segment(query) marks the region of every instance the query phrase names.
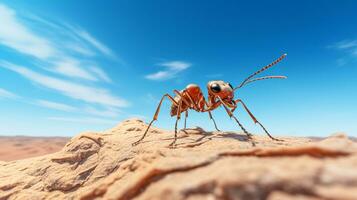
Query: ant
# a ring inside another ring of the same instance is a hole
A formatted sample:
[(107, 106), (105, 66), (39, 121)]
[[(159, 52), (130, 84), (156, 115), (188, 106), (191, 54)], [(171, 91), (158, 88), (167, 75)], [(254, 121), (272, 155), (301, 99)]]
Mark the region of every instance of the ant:
[(230, 118), (233, 118), (250, 140), (252, 138), (252, 134), (247, 131), (233, 114), (234, 111), (237, 107), (238, 103), (240, 103), (255, 123), (261, 126), (265, 133), (273, 140), (278, 141), (282, 141), (282, 140), (274, 138), (260, 122), (256, 118), (241, 99), (234, 100), (234, 92), (238, 89), (250, 83), (261, 80), (270, 79), (284, 79), (288, 77), (284, 76), (266, 76), (258, 78), (252, 78), (255, 76), (268, 69), (278, 63), (288, 55), (283, 53), (283, 55), (268, 65), (262, 68), (246, 78), (240, 85), (234, 88), (231, 84), (221, 80), (209, 81), (207, 85), (208, 93), (208, 101), (206, 101), (199, 86), (195, 84), (188, 84), (185, 89), (180, 91), (174, 89), (175, 98), (168, 94), (162, 96), (152, 120), (149, 124), (146, 130), (140, 139), (132, 144), (134, 146), (140, 143), (145, 137), (153, 122), (157, 120), (163, 100), (166, 96), (172, 103), (170, 113), (172, 117), (176, 115), (175, 132), (175, 136), (170, 146), (174, 145), (177, 139), (177, 124), (181, 117), (181, 113), (185, 112), (185, 122), (184, 127), (186, 130), (186, 119), (188, 116), (188, 110), (191, 109), (200, 112), (208, 112), (210, 118), (213, 122), (216, 129), (220, 131), (217, 127), (216, 123), (212, 115), (211, 111), (222, 105), (225, 109)]

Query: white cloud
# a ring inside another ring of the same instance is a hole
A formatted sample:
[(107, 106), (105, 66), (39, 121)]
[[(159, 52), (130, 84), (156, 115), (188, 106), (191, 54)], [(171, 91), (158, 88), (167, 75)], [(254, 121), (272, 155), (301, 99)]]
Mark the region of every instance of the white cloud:
[(0, 88), (0, 98), (4, 98), (15, 99), (19, 97), (15, 94), (7, 90)]
[(114, 120), (110, 120), (99, 118), (89, 118), (91, 117), (85, 118), (77, 118), (59, 117), (50, 117), (47, 119), (58, 121), (73, 123), (77, 123), (92, 124), (108, 124), (112, 125), (117, 123), (118, 122)]
[(189, 63), (181, 61), (172, 61), (168, 62), (161, 63), (158, 65), (163, 66), (169, 68), (170, 70), (177, 71), (181, 71), (186, 69), (190, 67), (191, 65), (191, 63)]
[(76, 78), (78, 78), (91, 81), (103, 81), (108, 83), (112, 83), (112, 81), (105, 71), (99, 67), (93, 66), (93, 64), (89, 63), (83, 63), (79, 60), (71, 57), (63, 57), (59, 60), (58, 60), (51, 62), (52, 67), (43, 68), (49, 71), (69, 77)]
[(153, 80), (160, 80), (169, 79), (173, 77), (175, 73), (171, 73), (170, 71), (158, 71), (158, 72), (144, 76), (148, 79)]
[(54, 62), (54, 66), (48, 70), (53, 71), (60, 74), (65, 75), (69, 77), (76, 77), (84, 79), (93, 81), (97, 81), (98, 80), (96, 76), (92, 74), (88, 71), (83, 69), (80, 65), (80, 63), (78, 60), (70, 58), (62, 58), (64, 59)]
[(43, 100), (37, 100), (36, 103), (37, 105), (48, 108), (57, 110), (69, 112), (75, 111), (78, 109), (76, 108), (75, 107), (60, 103), (51, 101)]
[(345, 40), (338, 42), (334, 45), (331, 45), (334, 47), (340, 49), (345, 49), (356, 48), (357, 46), (357, 40)]
[(27, 27), (23, 25), (16, 19), (16, 15), (15, 11), (5, 6), (0, 4), (0, 43), (4, 45), (14, 49), (20, 52), (25, 54), (34, 56), (40, 59), (46, 59), (56, 54), (56, 50), (52, 46), (49, 41), (36, 35), (30, 31)]
[(4, 61), (0, 61), (0, 65), (3, 67), (13, 71), (34, 82), (44, 87), (50, 88), (63, 94), (64, 95), (75, 99), (84, 101), (90, 103), (94, 103), (106, 106), (120, 107), (124, 107), (128, 106), (128, 102), (118, 97), (112, 95), (108, 90), (80, 84), (48, 76), (35, 72), (27, 68), (23, 67)]
[(38, 16), (32, 13), (27, 13), (25, 14), (27, 15), (23, 16), (31, 21), (36, 22), (38, 24), (43, 24), (53, 29), (59, 30), (63, 30), (61, 26), (53, 22), (52, 22), (47, 18), (45, 19)]
[(343, 40), (327, 47), (333, 49), (338, 50), (345, 53), (346, 54), (342, 57), (337, 59), (337, 65), (342, 66), (346, 65), (347, 64), (352, 61), (356, 61), (357, 55), (357, 40)]
[(83, 111), (89, 114), (90, 114), (103, 117), (117, 117), (119, 116), (120, 112), (117, 108), (109, 107), (104, 108), (100, 109), (99, 109), (92, 107), (85, 107), (84, 109), (83, 107)]
[[(33, 103), (39, 106), (46, 108), (57, 110), (68, 112), (72, 112), (82, 114), (87, 114), (95, 116), (106, 117), (113, 118), (118, 117), (120, 113), (121, 113), (119, 109), (113, 107), (103, 106), (99, 109), (95, 108), (96, 107), (88, 106), (80, 107), (80, 108), (69, 105), (62, 103), (40, 99), (33, 102)], [(0, 90), (0, 98), (1, 96), (1, 88)]]
[[(88, 82), (82, 82), (82, 80), (97, 82), (102, 81), (108, 83), (112, 83), (111, 79), (94, 59), (100, 56), (108, 56), (115, 59), (116, 57), (113, 51), (85, 30), (80, 27), (76, 28), (64, 22), (56, 22), (43, 18), (31, 13), (26, 13), (26, 15), (20, 15), (10, 8), (4, 5), (0, 4), (0, 44), (12, 49), (21, 54), (32, 56), (28, 61), (54, 74), (50, 76), (40, 73), (35, 70), (17, 65), (9, 62), (0, 60), (0, 64), (3, 67), (15, 72), (28, 79), (34, 83), (52, 90), (68, 97), (85, 102), (87, 106), (80, 106), (79, 108), (62, 103), (43, 100), (32, 101), (31, 104), (62, 111), (93, 115), (104, 117), (117, 117), (120, 113), (117, 107), (125, 107), (129, 105), (127, 101), (113, 94), (108, 90), (94, 85)], [(7, 98), (19, 98), (15, 94), (0, 88), (0, 97)], [(57, 78), (58, 74), (67, 77), (68, 79)], [(99, 105), (101, 109), (95, 108)], [(91, 105), (87, 103), (96, 104)]]
[(86, 31), (81, 29), (77, 29), (79, 28), (75, 29), (72, 29), (77, 35), (83, 39), (88, 42), (102, 53), (106, 55), (111, 57), (115, 57), (114, 52), (113, 54), (112, 50), (102, 43), (95, 38)]
[(95, 75), (102, 80), (106, 82), (111, 83), (112, 81), (108, 75), (100, 68), (98, 67), (96, 67), (92, 66), (94, 67), (89, 67), (89, 69), (92, 73), (93, 74)]
[(149, 74), (144, 77), (150, 80), (166, 80), (170, 79), (174, 77), (180, 72), (185, 70), (189, 68), (192, 64), (187, 62), (179, 61), (169, 61), (171, 62), (167, 62), (156, 64), (159, 66), (161, 66), (167, 68), (166, 70), (162, 70), (155, 73)]
[(66, 48), (72, 51), (76, 52), (85, 56), (94, 56), (95, 54), (92, 50), (88, 48), (81, 44), (73, 42), (69, 42), (65, 45), (66, 47)]
[[(42, 35), (36, 33), (31, 30), (30, 26), (35, 24), (27, 23), (18, 16), (15, 11), (8, 7), (0, 4), (0, 44), (6, 46), (24, 54), (36, 57), (41, 61), (42, 67), (50, 71), (73, 78), (79, 78), (92, 81), (102, 80), (109, 83), (110, 79), (103, 69), (84, 66), (83, 63), (86, 63), (87, 59), (84, 59), (80, 56), (91, 57), (95, 55), (94, 51), (88, 46), (93, 46), (105, 55), (113, 57), (114, 55), (113, 51), (100, 42), (83, 29), (72, 29), (70, 25), (57, 24), (32, 14), (30, 14), (26, 17), (33, 22), (37, 22), (35, 27), (38, 33), (42, 31)], [(76, 57), (72, 54), (81, 55)]]

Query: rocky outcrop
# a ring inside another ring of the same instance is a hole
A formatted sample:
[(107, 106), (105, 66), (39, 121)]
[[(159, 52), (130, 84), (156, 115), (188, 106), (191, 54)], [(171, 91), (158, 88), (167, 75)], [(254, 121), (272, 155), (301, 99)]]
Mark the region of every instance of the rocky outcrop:
[(62, 150), (56, 153), (40, 157), (8, 162), (0, 162), (0, 199), (115, 199), (119, 200), (134, 199), (267, 199), (271, 200), (290, 199), (357, 199), (357, 144), (343, 135), (336, 135), (321, 141), (313, 141), (307, 138), (285, 137), (283, 141), (273, 141), (266, 137), (260, 136), (254, 136), (255, 145), (244, 136), (237, 133), (223, 132), (206, 132), (199, 128), (188, 129), (181, 131), (175, 148), (169, 148), (173, 136), (173, 132), (152, 128), (143, 142), (136, 146), (130, 145), (141, 136), (147, 125), (141, 121), (133, 119), (125, 121), (112, 129), (99, 133), (83, 133), (71, 139)]

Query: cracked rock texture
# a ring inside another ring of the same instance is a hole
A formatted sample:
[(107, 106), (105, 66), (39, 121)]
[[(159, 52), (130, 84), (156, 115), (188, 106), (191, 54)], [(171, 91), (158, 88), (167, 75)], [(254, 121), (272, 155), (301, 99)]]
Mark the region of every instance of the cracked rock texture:
[(56, 153), (40, 157), (8, 162), (0, 162), (0, 200), (7, 199), (111, 199), (115, 200), (138, 199), (235, 199), (257, 199), (280, 200), (286, 199), (307, 200), (328, 199), (332, 200), (357, 199), (357, 144), (341, 134), (332, 136), (322, 141), (314, 141), (308, 138), (283, 137), (284, 141), (273, 141), (264, 136), (254, 136), (255, 146), (245, 136), (238, 133), (224, 132), (206, 132), (199, 128), (188, 129), (181, 131), (175, 148), (168, 147), (172, 140), (174, 133), (153, 127), (143, 142), (134, 147), (130, 145), (141, 136), (147, 125), (139, 120), (133, 119), (122, 122), (112, 129), (99, 133), (89, 132), (81, 134), (71, 139), (62, 150)]

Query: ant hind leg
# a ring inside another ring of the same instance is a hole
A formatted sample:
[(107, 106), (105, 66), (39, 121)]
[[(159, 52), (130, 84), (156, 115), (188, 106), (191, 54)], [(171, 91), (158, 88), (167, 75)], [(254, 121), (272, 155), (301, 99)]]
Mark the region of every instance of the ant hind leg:
[(186, 110), (185, 113), (185, 118), (184, 125), (184, 129), (186, 129), (186, 122), (188, 115), (188, 110)]
[(170, 145), (168, 146), (173, 147), (175, 145), (177, 138), (177, 126), (179, 119), (180, 121), (181, 116), (181, 112), (182, 100), (180, 100), (178, 104), (177, 115), (176, 121), (175, 124), (175, 130), (174, 139)]
[(149, 124), (146, 130), (140, 139), (133, 143), (132, 142), (132, 146), (136, 146), (137, 145), (144, 139), (148, 132), (150, 128), (154, 121), (156, 121), (158, 117), (159, 111), (160, 113), (160, 108), (165, 97), (169, 98), (169, 100), (171, 100), (173, 104), (177, 105), (177, 102), (174, 100), (175, 99), (168, 94), (164, 94), (166, 95), (163, 95), (159, 103), (155, 113), (152, 120)]

